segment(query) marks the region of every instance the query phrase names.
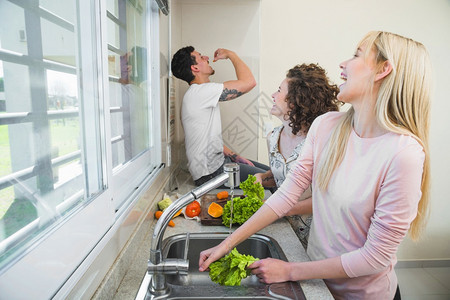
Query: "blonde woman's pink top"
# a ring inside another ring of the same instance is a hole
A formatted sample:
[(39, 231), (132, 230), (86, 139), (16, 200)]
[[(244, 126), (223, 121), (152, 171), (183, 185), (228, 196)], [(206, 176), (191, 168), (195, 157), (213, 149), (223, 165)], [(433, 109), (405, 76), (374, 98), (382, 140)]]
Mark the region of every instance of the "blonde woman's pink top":
[(343, 112), (330, 112), (316, 119), (309, 130), (308, 136), (297, 164), (292, 168), (285, 181), (277, 191), (266, 203), (279, 216), (283, 216), (296, 202), (305, 189), (312, 183), (313, 189), (313, 220), (307, 253), (313, 261), (340, 256), (342, 265), (349, 278), (343, 279), (330, 279), (324, 280), (336, 299), (393, 299), (397, 285), (397, 280), (394, 270), (398, 245), (406, 235), (411, 223), (416, 216), (418, 204), (421, 197), (421, 181), (425, 155), (422, 147), (413, 137), (392, 133), (373, 138), (361, 138), (352, 130), (348, 141), (346, 153), (342, 162), (333, 174), (326, 192), (316, 187), (314, 175), (317, 171), (319, 161), (332, 132), (338, 122), (343, 116)]

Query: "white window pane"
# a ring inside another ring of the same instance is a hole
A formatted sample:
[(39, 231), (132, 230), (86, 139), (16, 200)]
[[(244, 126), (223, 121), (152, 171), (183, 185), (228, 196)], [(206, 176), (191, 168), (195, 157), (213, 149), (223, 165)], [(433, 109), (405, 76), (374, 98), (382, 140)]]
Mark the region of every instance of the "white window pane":
[[(44, 59), (50, 60), (72, 66), (76, 66), (76, 56), (77, 48), (73, 24), (63, 22), (62, 24), (56, 24), (41, 17), (42, 43), (42, 48)], [(61, 27), (61, 25), (67, 25), (68, 29)]]
[(67, 0), (63, 1), (57, 0), (39, 0), (39, 6), (44, 9), (57, 16), (74, 24), (76, 16), (73, 12), (75, 11), (76, 7), (76, 1), (72, 0)]
[(142, 5), (134, 5), (129, 2), (118, 1), (110, 6), (117, 8), (115, 15), (118, 19), (109, 19), (108, 26), (108, 35), (110, 43), (115, 47), (117, 52), (109, 51), (108, 57), (110, 81), (109, 88), (111, 111), (111, 143), (113, 159), (113, 168), (122, 166), (149, 148), (149, 108), (148, 104), (150, 97), (146, 87), (148, 76), (147, 63), (148, 55), (146, 46), (147, 42), (146, 36), (145, 15)]
[(0, 48), (22, 54), (28, 54), (27, 43), (27, 37), (25, 25), (24, 10), (20, 7), (8, 1), (0, 1), (0, 16), (7, 12), (10, 16), (14, 16), (14, 18), (8, 18), (8, 23), (5, 23), (5, 19), (1, 19), (4, 24), (8, 24), (8, 28), (3, 28), (0, 32)]
[(120, 29), (119, 25), (112, 20), (110, 19), (109, 18), (107, 22), (108, 32), (108, 44), (120, 49), (120, 39), (119, 35), (120, 33)]
[(107, 6), (107, 10), (116, 17), (118, 17), (118, 2), (115, 0), (106, 0)]
[[(92, 68), (95, 62), (95, 55), (78, 58), (79, 47), (85, 41), (76, 41), (76, 24), (70, 24), (66, 19), (77, 20), (75, 2), (69, 0), (64, 7), (58, 2), (46, 1), (46, 9), (34, 7), (38, 2), (24, 2), (22, 7), (18, 7), (6, 1), (0, 1), (0, 19), (10, 27), (8, 31), (2, 30), (2, 42), (0, 50), (0, 222), (0, 268), (6, 265), (40, 238), (42, 234), (60, 221), (77, 206), (88, 202), (90, 198), (102, 192), (101, 151), (98, 110), (98, 98), (94, 92), (96, 85), (93, 81), (84, 83), (83, 88), (91, 90), (91, 94), (80, 94), (82, 71), (86, 72), (84, 78), (92, 75), (93, 71), (79, 65), (82, 61)], [(21, 27), (27, 28), (26, 42), (11, 37)], [(19, 49), (25, 47), (28, 51), (20, 51), (30, 56), (22, 56), (6, 50)], [(56, 14), (65, 7), (64, 13), (60, 16)]]

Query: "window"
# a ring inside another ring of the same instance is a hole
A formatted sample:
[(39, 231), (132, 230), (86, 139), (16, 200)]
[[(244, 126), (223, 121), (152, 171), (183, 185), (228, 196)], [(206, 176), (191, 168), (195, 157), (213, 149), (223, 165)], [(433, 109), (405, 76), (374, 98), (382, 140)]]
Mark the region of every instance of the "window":
[[(131, 204), (130, 195), (150, 174), (158, 169), (161, 161), (159, 123), (159, 70), (149, 66), (156, 65), (154, 52), (159, 54), (157, 41), (150, 31), (155, 32), (151, 19), (150, 0), (59, 1), (49, 0), (1, 0), (0, 5), (0, 145), (0, 290), (7, 295), (9, 289), (18, 288), (13, 284), (30, 280), (39, 287), (33, 295), (37, 298), (50, 298), (98, 242), (115, 220), (117, 214)], [(22, 266), (28, 266), (27, 274), (22, 270)]]
[[(131, 191), (123, 190), (123, 183), (125, 179), (131, 186), (137, 186), (147, 174), (145, 166), (149, 168), (155, 167), (155, 160), (151, 150), (155, 147), (156, 134), (148, 134), (157, 130), (153, 127), (154, 122), (148, 122), (159, 117), (154, 115), (155, 109), (147, 99), (152, 97), (148, 74), (151, 69), (151, 56), (155, 54), (149, 50), (149, 27), (146, 15), (145, 3), (141, 1), (107, 0), (107, 38), (108, 60), (108, 85), (111, 134), (110, 143), (112, 163), (112, 181), (111, 186), (114, 190), (115, 197), (114, 202), (116, 208), (120, 207)], [(159, 72), (154, 77), (159, 79)], [(143, 172), (136, 172), (140, 168)]]

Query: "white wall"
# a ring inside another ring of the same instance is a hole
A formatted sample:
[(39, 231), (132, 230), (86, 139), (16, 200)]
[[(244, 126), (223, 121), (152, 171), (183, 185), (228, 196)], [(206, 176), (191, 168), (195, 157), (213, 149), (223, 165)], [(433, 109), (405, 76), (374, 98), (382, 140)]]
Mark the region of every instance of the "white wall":
[[(429, 260), (450, 259), (450, 220), (447, 216), (450, 212), (448, 188), (450, 165), (450, 124), (447, 115), (450, 110), (450, 102), (448, 98), (450, 94), (450, 1), (446, 0), (364, 0), (319, 0), (315, 1), (293, 0), (260, 0), (260, 27), (259, 74), (258, 91), (260, 114), (263, 123), (278, 123), (267, 116), (266, 107), (272, 93), (277, 89), (287, 70), (297, 64), (307, 62), (318, 63), (326, 69), (331, 80), (339, 85), (339, 63), (349, 58), (353, 55), (357, 43), (369, 30), (382, 30), (394, 32), (422, 42), (430, 53), (434, 67), (435, 87), (432, 111), (431, 136), (432, 176), (431, 211), (429, 223), (424, 237), (418, 244), (406, 239), (400, 247), (398, 255), (399, 260)], [(199, 32), (203, 32), (204, 28), (213, 25), (203, 20), (212, 20), (224, 24), (227, 20), (218, 20), (222, 18), (232, 18), (217, 9), (217, 4), (224, 0), (209, 0), (216, 6), (198, 15), (193, 10), (190, 23), (198, 27)], [(202, 43), (210, 52), (222, 39), (229, 40), (227, 28), (218, 28), (216, 36), (204, 36)], [(267, 155), (265, 140), (260, 137), (257, 157), (264, 162)], [(181, 42), (181, 27), (174, 26), (172, 32), (175, 41)], [(243, 40), (255, 38), (256, 33), (251, 30), (239, 33)], [(173, 24), (181, 25), (182, 13), (174, 9)], [(244, 18), (233, 18), (233, 27), (246, 24), (248, 20)], [(172, 52), (176, 51), (180, 45), (173, 44)], [(236, 1), (228, 1), (229, 5), (236, 5)], [(253, 18), (255, 14), (250, 14), (248, 18)]]

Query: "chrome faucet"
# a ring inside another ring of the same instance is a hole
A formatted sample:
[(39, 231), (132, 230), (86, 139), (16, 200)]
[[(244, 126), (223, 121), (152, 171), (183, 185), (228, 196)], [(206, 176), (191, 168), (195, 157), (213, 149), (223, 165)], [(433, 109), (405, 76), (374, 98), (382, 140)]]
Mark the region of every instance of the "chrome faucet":
[(224, 165), (224, 173), (214, 178), (202, 185), (194, 189), (175, 201), (168, 207), (165, 210), (157, 222), (152, 236), (150, 252), (150, 257), (148, 264), (147, 272), (153, 276), (149, 285), (148, 290), (152, 295), (162, 295), (167, 293), (168, 289), (165, 274), (187, 274), (189, 263), (187, 259), (188, 235), (186, 239), (185, 252), (184, 259), (163, 259), (162, 254), (162, 238), (169, 222), (178, 211), (193, 201), (199, 198), (208, 192), (224, 184), (229, 187), (234, 187), (238, 186), (240, 182), (239, 169), (239, 165), (235, 163), (228, 163)]

